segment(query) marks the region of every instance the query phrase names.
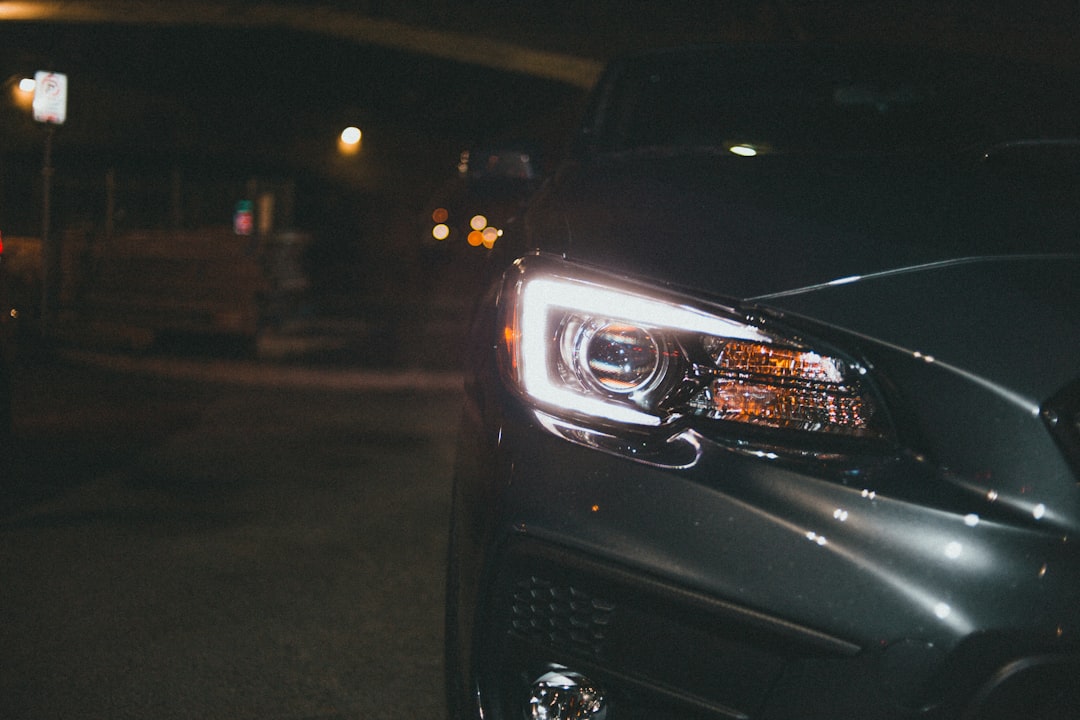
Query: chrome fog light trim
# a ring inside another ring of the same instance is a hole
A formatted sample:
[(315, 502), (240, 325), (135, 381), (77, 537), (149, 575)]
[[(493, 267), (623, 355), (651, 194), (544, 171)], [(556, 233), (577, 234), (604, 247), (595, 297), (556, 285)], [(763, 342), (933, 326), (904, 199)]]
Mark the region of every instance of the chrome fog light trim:
[(526, 717), (536, 720), (604, 720), (607, 714), (607, 706), (605, 694), (597, 685), (584, 676), (561, 667), (555, 667), (538, 678), (532, 683), (526, 708)]

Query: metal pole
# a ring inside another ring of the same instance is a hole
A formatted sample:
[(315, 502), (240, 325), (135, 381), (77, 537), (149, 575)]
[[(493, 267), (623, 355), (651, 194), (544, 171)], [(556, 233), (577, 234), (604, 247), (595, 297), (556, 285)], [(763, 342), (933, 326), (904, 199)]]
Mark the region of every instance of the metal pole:
[(43, 167), (41, 248), (42, 256), (42, 293), (40, 313), (40, 331), (44, 336), (50, 328), (56, 305), (59, 262), (58, 248), (51, 238), (50, 220), (51, 216), (51, 189), (53, 172), (52, 161), (52, 147), (54, 128), (49, 126), (46, 132)]
[(116, 186), (116, 176), (115, 169), (111, 168), (106, 171), (105, 181), (106, 193), (105, 240), (111, 240), (114, 233), (115, 224)]

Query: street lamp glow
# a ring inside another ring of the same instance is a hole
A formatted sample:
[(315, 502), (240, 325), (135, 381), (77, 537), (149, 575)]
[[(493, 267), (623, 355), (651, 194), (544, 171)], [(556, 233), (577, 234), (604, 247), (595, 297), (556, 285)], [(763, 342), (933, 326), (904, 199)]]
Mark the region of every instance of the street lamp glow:
[(33, 97), (36, 84), (33, 78), (22, 78), (18, 82), (11, 85), (11, 94), (13, 103), (22, 110), (28, 112), (32, 109)]
[(362, 141), (362, 131), (357, 127), (353, 126), (349, 126), (342, 131), (338, 139), (338, 146), (339, 152), (343, 155), (354, 155), (358, 153), (361, 147)]
[(355, 145), (360, 143), (362, 138), (362, 133), (360, 129), (354, 126), (351, 126), (344, 129), (341, 134), (341, 140), (344, 144), (351, 145)]
[(62, 14), (63, 10), (40, 2), (0, 2), (0, 20), (39, 20), (52, 19)]

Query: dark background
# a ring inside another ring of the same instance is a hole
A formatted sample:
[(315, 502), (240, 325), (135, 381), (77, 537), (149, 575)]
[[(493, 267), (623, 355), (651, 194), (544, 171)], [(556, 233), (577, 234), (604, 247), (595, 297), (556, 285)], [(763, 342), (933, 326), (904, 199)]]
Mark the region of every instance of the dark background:
[[(102, 232), (108, 172), (117, 181), (116, 229), (225, 224), (252, 181), (295, 188), (292, 223), (314, 236), (308, 259), (319, 306), (310, 327), (335, 329), (333, 336), (278, 337), (281, 342), (341, 343), (333, 354), (277, 361), (183, 338), (137, 353), (25, 343), (14, 372), (14, 435), (0, 456), (0, 718), (356, 718), (384, 720), (442, 717), (442, 583), (461, 380), (453, 353), (466, 314), (467, 276), (420, 272), (423, 209), (432, 192), (454, 173), (460, 150), (484, 139), (528, 137), (555, 155), (601, 59), (626, 50), (698, 40), (769, 41), (846, 39), (962, 49), (1076, 66), (1078, 2), (827, 2), (812, 0), (670, 4), (605, 0), (278, 2), (127, 2), (0, 3), (0, 229), (6, 238), (39, 233), (45, 132), (9, 101), (10, 83), (39, 69), (65, 72), (70, 84), (68, 122), (54, 134), (53, 231)], [(347, 123), (364, 129), (364, 149), (353, 158), (338, 154), (335, 138)], [(422, 306), (408, 297), (435, 282)], [(171, 211), (178, 188), (184, 212)]]
[[(402, 2), (174, 2), (73, 2), (61, 4), (59, 15), (22, 14), (31, 21), (0, 19), (0, 65), (7, 82), (43, 68), (69, 74), (69, 121), (55, 134), (53, 228), (99, 227), (103, 220), (105, 170), (119, 174), (120, 221), (134, 227), (227, 220), (238, 188), (253, 177), (297, 183), (294, 224), (318, 235), (315, 259), (364, 257), (384, 263), (412, 258), (413, 237), (387, 244), (386, 232), (401, 233), (400, 224), (420, 210), (432, 189), (452, 173), (460, 149), (490, 137), (530, 137), (554, 155), (571, 126), (582, 94), (600, 61), (628, 50), (698, 41), (855, 41), (959, 49), (1073, 66), (1080, 60), (1080, 3), (1064, 0), (1016, 2), (878, 2), (783, 0), (680, 3), (409, 0)], [(9, 103), (6, 86), (0, 105), (0, 231), (31, 236), (40, 229), (42, 130)], [(353, 159), (336, 153), (336, 134), (349, 123), (365, 130), (364, 152)], [(169, 196), (178, 172), (189, 195), (183, 218), (170, 211)], [(372, 214), (394, 207), (396, 214), (373, 223)]]

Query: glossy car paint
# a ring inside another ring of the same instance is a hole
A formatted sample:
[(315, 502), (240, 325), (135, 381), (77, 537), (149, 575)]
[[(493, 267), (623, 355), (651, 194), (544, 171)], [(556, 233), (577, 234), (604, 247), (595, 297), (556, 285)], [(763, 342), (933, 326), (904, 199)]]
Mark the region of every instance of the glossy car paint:
[[(937, 156), (768, 156), (741, 159), (715, 150), (604, 152), (580, 148), (536, 197), (518, 229), (493, 250), (490, 285), (470, 332), (468, 398), (456, 470), (448, 594), (448, 687), (452, 717), (521, 718), (530, 683), (552, 665), (582, 672), (607, 691), (609, 718), (1068, 718), (1079, 712), (1077, 627), (1080, 622), (1080, 489), (1075, 455), (1080, 391), (1080, 188), (1075, 167), (983, 152)], [(837, 348), (864, 364), (887, 409), (892, 433), (868, 442), (746, 431), (709, 423), (631, 432), (633, 443), (597, 444), (586, 419), (553, 417), (508, 382), (501, 346), (502, 309), (515, 274), (539, 266), (569, 273), (612, 273), (608, 281), (660, 295), (676, 292), (817, 347)], [(608, 78), (584, 127), (602, 117)], [(1049, 155), (1060, 161), (1074, 150), (1058, 137)]]

